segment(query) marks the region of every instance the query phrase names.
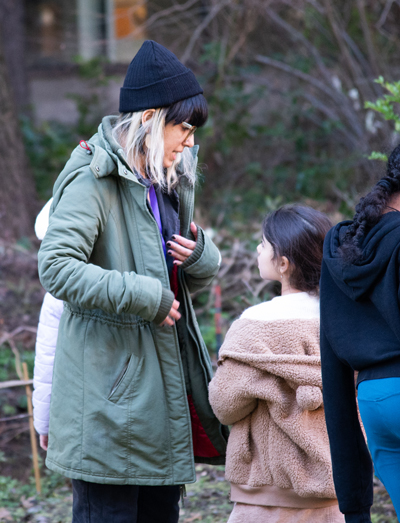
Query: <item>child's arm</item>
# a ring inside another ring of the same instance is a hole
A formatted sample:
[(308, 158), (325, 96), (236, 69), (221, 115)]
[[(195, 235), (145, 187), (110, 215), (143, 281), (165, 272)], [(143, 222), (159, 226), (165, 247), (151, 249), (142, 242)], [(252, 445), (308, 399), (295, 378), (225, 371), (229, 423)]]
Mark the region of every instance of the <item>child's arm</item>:
[(33, 413), (35, 430), (42, 436), (47, 436), (49, 424), (50, 396), (51, 398), (52, 377), (59, 323), (63, 308), (63, 302), (46, 293), (41, 310), (37, 334), (34, 372)]
[(214, 412), (217, 417), (223, 424), (230, 425), (242, 419), (250, 414), (257, 407), (257, 399), (251, 392), (255, 369), (243, 363), (227, 358), (218, 367), (216, 374), (209, 384), (209, 400)]

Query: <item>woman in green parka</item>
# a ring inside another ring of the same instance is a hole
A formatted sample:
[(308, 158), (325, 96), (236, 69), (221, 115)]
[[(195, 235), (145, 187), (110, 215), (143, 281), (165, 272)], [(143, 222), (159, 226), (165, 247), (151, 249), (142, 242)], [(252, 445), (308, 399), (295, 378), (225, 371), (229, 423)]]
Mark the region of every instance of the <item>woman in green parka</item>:
[(64, 311), (60, 322), (53, 376), (47, 466), (73, 480), (73, 523), (177, 523), (179, 516), (178, 504), (181, 485), (196, 481), (194, 462), (220, 464), (224, 462), (227, 432), (216, 419), (208, 402), (208, 384), (212, 376), (210, 360), (194, 314), (190, 293), (209, 285), (219, 268), (221, 258), (218, 250), (202, 229), (192, 222), (197, 154), (193, 134), (207, 119), (207, 105), (195, 76), (169, 51), (155, 42), (146, 41), (130, 64), (120, 96), (120, 116), (103, 118), (96, 135), (75, 149), (55, 185), (49, 227), (39, 252), (39, 275), (44, 288), (57, 298), (64, 300)]

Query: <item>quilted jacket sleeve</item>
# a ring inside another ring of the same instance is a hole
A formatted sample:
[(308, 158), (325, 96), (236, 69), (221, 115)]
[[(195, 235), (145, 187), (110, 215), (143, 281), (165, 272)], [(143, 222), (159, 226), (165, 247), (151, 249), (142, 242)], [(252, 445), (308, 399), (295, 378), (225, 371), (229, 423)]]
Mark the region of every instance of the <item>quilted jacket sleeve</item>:
[(35, 354), (34, 379), (33, 408), (34, 425), (37, 432), (41, 435), (48, 434), (50, 402), (52, 383), (53, 366), (57, 340), (59, 322), (63, 309), (63, 302), (46, 293), (41, 310), (40, 315), (37, 334)]

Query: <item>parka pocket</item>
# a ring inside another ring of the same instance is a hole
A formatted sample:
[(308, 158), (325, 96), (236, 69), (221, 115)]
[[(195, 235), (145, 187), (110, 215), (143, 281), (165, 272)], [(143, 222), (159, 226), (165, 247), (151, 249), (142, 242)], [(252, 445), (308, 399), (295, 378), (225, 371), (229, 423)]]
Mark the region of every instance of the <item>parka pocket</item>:
[(134, 379), (135, 375), (142, 363), (142, 361), (135, 354), (131, 354), (127, 360), (124, 366), (115, 381), (111, 389), (107, 399), (115, 403), (120, 399)]

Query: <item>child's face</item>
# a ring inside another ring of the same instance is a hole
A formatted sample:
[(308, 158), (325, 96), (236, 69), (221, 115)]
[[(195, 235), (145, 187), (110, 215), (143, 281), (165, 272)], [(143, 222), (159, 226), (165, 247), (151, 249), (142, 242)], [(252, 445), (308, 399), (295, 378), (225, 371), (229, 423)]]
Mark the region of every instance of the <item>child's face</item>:
[(280, 280), (280, 274), (278, 270), (278, 260), (273, 260), (274, 254), (272, 245), (263, 237), (262, 242), (258, 245), (257, 249), (258, 255), (258, 266), (260, 273), (261, 278), (265, 280)]

